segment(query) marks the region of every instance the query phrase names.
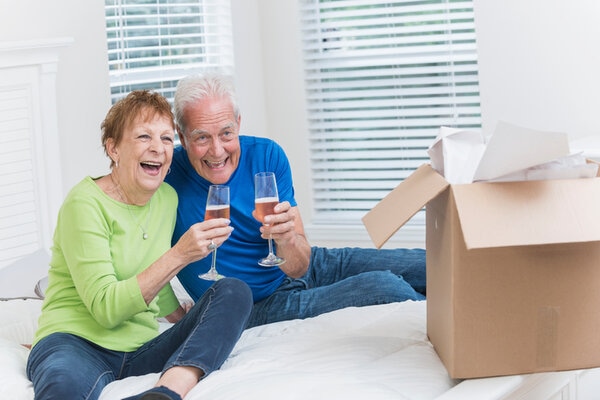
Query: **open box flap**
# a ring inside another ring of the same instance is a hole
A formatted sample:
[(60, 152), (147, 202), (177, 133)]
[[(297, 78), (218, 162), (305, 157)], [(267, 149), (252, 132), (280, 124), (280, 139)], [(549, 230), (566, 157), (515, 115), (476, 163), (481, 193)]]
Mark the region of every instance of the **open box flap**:
[(453, 185), (452, 189), (465, 241), (467, 248), (481, 248), (600, 241), (600, 178), (497, 183), (478, 183), (467, 185)]
[(364, 216), (362, 220), (373, 242), (377, 248), (381, 248), (389, 238), (428, 202), (435, 197), (448, 186), (448, 182), (427, 164), (424, 164), (403, 181)]

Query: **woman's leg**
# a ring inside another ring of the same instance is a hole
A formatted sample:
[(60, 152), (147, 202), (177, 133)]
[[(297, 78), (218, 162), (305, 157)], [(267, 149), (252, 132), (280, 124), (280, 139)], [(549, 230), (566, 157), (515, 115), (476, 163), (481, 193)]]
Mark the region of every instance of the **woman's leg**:
[(29, 356), (27, 366), (28, 377), (33, 383), (36, 400), (65, 399), (81, 399), (92, 400), (97, 399), (105, 386), (115, 380), (115, 368), (119, 368), (122, 358), (121, 353), (106, 351), (79, 337), (70, 334), (60, 333), (54, 333), (43, 339), (34, 346)]
[[(159, 364), (163, 374), (157, 385), (164, 385), (177, 392), (183, 397), (191, 387), (186, 391), (174, 386), (172, 382), (178, 381), (177, 385), (188, 386), (185, 382), (190, 372), (195, 376), (204, 377), (220, 367), (230, 354), (246, 326), (247, 320), (252, 307), (252, 295), (248, 286), (238, 279), (224, 278), (214, 283), (197, 302), (182, 320), (156, 338), (140, 348), (126, 363), (126, 375), (139, 375), (156, 371)], [(178, 379), (171, 380), (173, 374), (178, 375)], [(193, 385), (197, 384), (198, 378), (194, 378)]]

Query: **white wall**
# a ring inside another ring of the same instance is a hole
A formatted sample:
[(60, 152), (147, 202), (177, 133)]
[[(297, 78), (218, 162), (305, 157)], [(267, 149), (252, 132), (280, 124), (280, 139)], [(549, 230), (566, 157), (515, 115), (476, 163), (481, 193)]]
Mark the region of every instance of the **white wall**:
[(232, 6), (232, 15), (233, 33), (235, 42), (234, 51), (234, 58), (236, 66), (236, 86), (238, 93), (238, 100), (242, 114), (241, 131), (249, 135), (264, 136), (268, 135), (265, 93), (265, 85), (262, 54), (263, 48), (260, 33), (260, 25), (258, 0), (231, 0)]
[[(310, 179), (310, 166), (308, 152), (307, 126), (305, 109), (302, 59), (297, 2), (289, 0), (232, 0), (236, 71), (242, 114), (242, 133), (275, 138), (286, 150), (292, 164), (297, 194), (297, 201), (309, 209)], [(253, 118), (252, 113), (257, 113), (260, 119)]]
[[(499, 119), (535, 129), (566, 132), (574, 139), (592, 136), (600, 148), (600, 128), (596, 118), (600, 100), (600, 4), (597, 0), (474, 0), (479, 57), (481, 103), (484, 130), (493, 130)], [(296, 1), (258, 0), (261, 12), (262, 45), (265, 50), (264, 66), (268, 93), (268, 123), (270, 135), (282, 143), (289, 143), (286, 148), (295, 170), (297, 197), (302, 206), (305, 223), (310, 224), (311, 208), (308, 154), (305, 117), (301, 99), (295, 98), (302, 95), (302, 74), (298, 70), (299, 39), (296, 32), (288, 28), (297, 26), (297, 12)], [(325, 231), (326, 235), (317, 235), (310, 229), (312, 241), (327, 245), (371, 245), (364, 231), (359, 228), (346, 227), (339, 231)], [(415, 238), (406, 226), (395, 237), (394, 245), (411, 245), (425, 238)], [(346, 231), (356, 236), (356, 240), (348, 239)], [(237, 38), (240, 45), (249, 45), (241, 38)]]
[(61, 0), (57, 1), (37, 0), (0, 0), (0, 41), (11, 41), (30, 40), (59, 37), (70, 37), (74, 40), (73, 44), (61, 52), (57, 75), (57, 99), (58, 127), (60, 138), (60, 146), (63, 193), (86, 175), (103, 173), (107, 170), (108, 164), (100, 148), (100, 124), (110, 104), (109, 93), (108, 67), (106, 55), (106, 40), (104, 24), (104, 0)]
[(475, 6), (484, 130), (492, 130), (499, 119), (533, 128), (566, 132), (573, 138), (600, 134), (597, 113), (600, 102), (600, 4), (597, 0), (505, 0), (501, 1), (475, 0)]
[[(534, 128), (565, 131), (575, 138), (600, 134), (595, 118), (600, 94), (600, 23), (600, 3), (595, 0), (475, 0), (480, 66), (481, 94), (484, 126), (491, 129), (499, 119)], [(101, 150), (99, 125), (110, 105), (104, 22), (104, 2), (100, 0), (0, 0), (0, 41), (72, 36), (75, 41), (62, 55), (57, 78), (58, 117), (64, 193), (85, 175), (98, 175), (107, 171), (108, 164)], [(310, 166), (304, 96), (297, 2), (293, 0), (232, 0), (237, 81), (242, 112), (242, 130), (246, 133), (273, 137), (284, 146), (293, 165), (297, 199), (302, 208), (305, 224), (311, 225)], [(320, 244), (369, 244), (358, 225), (359, 240), (353, 242), (343, 235), (315, 239)]]

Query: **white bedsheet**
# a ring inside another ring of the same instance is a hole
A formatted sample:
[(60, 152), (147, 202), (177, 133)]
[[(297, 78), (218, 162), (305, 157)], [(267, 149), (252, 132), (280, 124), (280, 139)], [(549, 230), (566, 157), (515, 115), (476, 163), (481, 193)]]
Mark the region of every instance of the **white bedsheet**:
[[(293, 399), (311, 400), (324, 399), (365, 399), (369, 400), (390, 399), (401, 400), (434, 399), (458, 383), (450, 378), (426, 336), (426, 302), (410, 302), (355, 308), (347, 308), (305, 320), (286, 321), (253, 328), (245, 331), (225, 364), (202, 381), (186, 396), (186, 400)], [(13, 324), (13, 328), (0, 330), (0, 399), (33, 400), (32, 386), (25, 376), (25, 364), (28, 351), (16, 343), (27, 339), (27, 322), (17, 335), (9, 335), (19, 324)], [(102, 393), (101, 400), (120, 399), (140, 392), (153, 386), (159, 374), (140, 376), (111, 383)], [(13, 318), (21, 312), (25, 320), (36, 316), (36, 302), (22, 301), (9, 305), (5, 302), (0, 302), (0, 319), (11, 311)], [(15, 311), (14, 307), (22, 307), (28, 303), (26, 312)]]
[[(556, 372), (465, 380), (459, 383), (451, 380), (425, 335), (426, 302), (406, 302), (359, 308), (348, 308), (305, 320), (287, 321), (246, 330), (229, 358), (222, 367), (197, 385), (187, 396), (186, 400), (227, 400), (231, 399), (262, 400), (276, 399), (289, 400), (352, 399), (369, 400), (411, 400), (415, 399), (458, 400), (472, 399), (485, 400), (597, 400), (600, 389), (600, 368), (585, 370)], [(40, 311), (41, 300), (22, 300), (0, 301), (0, 400), (33, 400), (33, 388), (25, 374), (25, 365), (29, 351), (18, 343), (30, 343)], [(100, 400), (115, 400), (135, 394), (152, 387), (158, 378), (157, 373), (114, 382), (105, 388)]]

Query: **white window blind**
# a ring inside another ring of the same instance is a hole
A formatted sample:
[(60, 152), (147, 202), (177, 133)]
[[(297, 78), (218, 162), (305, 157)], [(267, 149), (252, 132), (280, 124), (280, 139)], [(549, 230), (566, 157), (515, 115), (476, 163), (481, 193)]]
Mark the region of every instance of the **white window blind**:
[(106, 0), (105, 3), (111, 95), (113, 102), (135, 89), (149, 89), (158, 91), (171, 101), (178, 81), (186, 75), (217, 67), (231, 73), (233, 72), (233, 53), (230, 0)]
[[(477, 60), (473, 6), (471, 0), (396, 0), (300, 0), (309, 123), (313, 188), (314, 224), (360, 224), (360, 218), (418, 166), (429, 161), (426, 151), (442, 125), (462, 128), (477, 129), (481, 126)], [(420, 225), (424, 223), (423, 215), (419, 213), (410, 223)]]

